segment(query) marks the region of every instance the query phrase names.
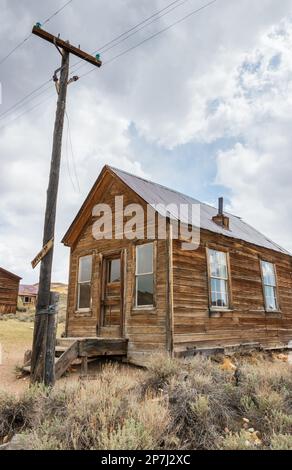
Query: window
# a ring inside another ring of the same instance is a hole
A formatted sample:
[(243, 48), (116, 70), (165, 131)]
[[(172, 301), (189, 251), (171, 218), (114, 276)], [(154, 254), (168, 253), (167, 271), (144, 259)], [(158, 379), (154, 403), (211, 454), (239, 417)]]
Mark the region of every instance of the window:
[(113, 259), (108, 261), (108, 282), (111, 283), (120, 282), (121, 274), (120, 270), (121, 272), (120, 258), (116, 258), (118, 259)]
[(153, 262), (153, 243), (149, 243), (145, 244), (136, 246), (136, 307), (147, 306), (153, 306), (154, 300), (154, 285)]
[(261, 261), (261, 267), (263, 286), (265, 303), (265, 307), (267, 311), (274, 311), (278, 310), (277, 292), (275, 267), (274, 264), (266, 261)]
[(228, 308), (229, 306), (229, 295), (228, 272), (227, 253), (210, 249), (208, 249), (209, 274), (211, 307)]
[(90, 307), (91, 301), (91, 285), (92, 263), (92, 255), (87, 255), (79, 258), (78, 286), (78, 299), (77, 306), (78, 310), (86, 309), (87, 311)]

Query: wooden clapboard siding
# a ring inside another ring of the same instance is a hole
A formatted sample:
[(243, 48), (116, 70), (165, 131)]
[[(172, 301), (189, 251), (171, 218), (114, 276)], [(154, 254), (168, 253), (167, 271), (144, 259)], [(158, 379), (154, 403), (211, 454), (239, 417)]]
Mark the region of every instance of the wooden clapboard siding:
[(12, 273), (9, 272), (2, 268), (0, 268), (0, 314), (16, 313), (19, 284), (21, 278)]
[[(181, 249), (181, 242), (176, 239), (173, 243), (174, 328), (174, 344), (175, 350), (181, 350), (192, 345), (199, 346), (221, 346), (249, 342), (258, 342), (265, 346), (277, 343), (285, 343), (292, 339), (292, 279), (291, 275), (292, 267), (290, 256), (216, 234), (201, 229), (201, 241), (198, 250), (186, 252)], [(206, 249), (207, 247), (226, 250), (229, 254), (232, 296), (231, 311), (219, 313), (217, 318), (211, 317), (209, 309), (208, 284), (208, 277)], [(260, 266), (260, 258), (276, 264), (278, 290), (278, 297), (281, 313), (276, 313), (265, 312)]]
[[(101, 282), (102, 267), (104, 258), (114, 253), (121, 252), (123, 261), (123, 282), (122, 287), (123, 323), (120, 334), (128, 340), (127, 347), (128, 360), (140, 363), (147, 362), (149, 355), (160, 351), (177, 352), (193, 346), (225, 346), (246, 343), (259, 343), (265, 346), (287, 343), (292, 337), (292, 297), (291, 256), (236, 239), (202, 229), (200, 234), (201, 238), (199, 248), (193, 251), (182, 250), (180, 240), (172, 240), (170, 227), (167, 223), (166, 240), (154, 239), (155, 255), (155, 306), (150, 309), (136, 309), (134, 303), (135, 279), (135, 247), (137, 243), (150, 242), (146, 238), (146, 221), (144, 221), (144, 238), (140, 240), (131, 240), (124, 236), (116, 240), (114, 230), (110, 239), (96, 240), (92, 234), (96, 218), (91, 215), (93, 204), (102, 203), (108, 204), (114, 213), (114, 196), (123, 196), (123, 206), (134, 203), (141, 204), (146, 214), (146, 202), (141, 198), (110, 170), (105, 169), (64, 238), (64, 242), (71, 247), (66, 333), (70, 337), (96, 337), (101, 314), (100, 303), (102, 287)], [(231, 276), (230, 281), (231, 306), (229, 311), (220, 312), (210, 312), (206, 247), (227, 251)], [(93, 254), (92, 289), (92, 300), (90, 312), (76, 312), (78, 265), (79, 256)], [(277, 272), (278, 296), (281, 312), (277, 313), (265, 313), (260, 266), (260, 258), (275, 263)], [(157, 236), (157, 215), (152, 226)], [(132, 217), (123, 215), (123, 223)], [(119, 327), (110, 332), (115, 335)]]
[[(124, 272), (124, 335), (129, 339), (128, 346), (128, 353), (129, 359), (134, 361), (137, 356), (142, 356), (157, 350), (165, 350), (166, 344), (167, 272), (167, 248), (165, 240), (154, 240), (156, 254), (155, 259), (155, 307), (151, 309), (135, 309), (133, 304), (135, 284), (135, 249), (136, 243), (148, 242), (150, 240), (129, 240), (125, 238), (116, 240), (114, 231), (112, 239), (96, 240), (92, 235), (92, 229), (96, 218), (92, 217), (85, 224), (77, 241), (71, 249), (66, 330), (66, 335), (70, 337), (96, 336), (96, 327), (100, 318), (100, 298), (102, 257), (115, 251), (124, 250), (126, 262)], [(90, 312), (82, 313), (76, 312), (77, 295), (78, 258), (87, 254), (93, 254), (92, 297), (92, 304)], [(124, 195), (124, 206), (132, 203), (141, 203), (145, 209), (145, 203), (138, 198), (121, 182), (109, 178), (104, 180), (104, 185), (97, 196), (96, 203), (107, 203), (113, 210), (115, 196)]]

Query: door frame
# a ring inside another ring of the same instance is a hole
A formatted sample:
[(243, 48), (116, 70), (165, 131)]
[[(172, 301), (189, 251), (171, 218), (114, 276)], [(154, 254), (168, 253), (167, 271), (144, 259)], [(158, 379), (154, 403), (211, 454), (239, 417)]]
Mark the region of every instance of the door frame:
[(103, 326), (104, 316), (104, 307), (103, 303), (105, 296), (105, 289), (107, 281), (107, 262), (112, 259), (120, 258), (120, 272), (121, 277), (120, 284), (120, 333), (121, 337), (124, 337), (125, 327), (125, 297), (126, 282), (125, 284), (126, 276), (126, 249), (119, 249), (115, 250), (111, 250), (105, 251), (100, 254), (101, 259), (100, 268), (100, 284), (99, 307), (99, 317), (97, 323), (97, 335), (99, 335)]

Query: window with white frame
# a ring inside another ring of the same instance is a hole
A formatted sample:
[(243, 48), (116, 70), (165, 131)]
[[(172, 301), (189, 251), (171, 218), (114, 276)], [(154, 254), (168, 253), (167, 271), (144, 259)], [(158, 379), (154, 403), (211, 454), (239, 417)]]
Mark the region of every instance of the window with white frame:
[(80, 310), (89, 310), (91, 303), (91, 288), (92, 266), (92, 255), (88, 255), (79, 258), (78, 281), (78, 286), (77, 309)]
[(209, 275), (210, 279), (209, 280), (211, 307), (216, 308), (229, 308), (230, 303), (229, 298), (229, 284), (228, 275), (229, 277), (228, 269), (227, 254), (228, 253), (211, 249), (208, 249)]
[(275, 265), (273, 263), (261, 260), (261, 266), (263, 286), (265, 303), (265, 307), (267, 311), (274, 311), (278, 310), (277, 290), (276, 279)]
[(136, 307), (153, 306), (154, 302), (154, 283), (153, 256), (154, 252), (153, 247), (153, 243), (146, 243), (148, 244), (136, 245), (136, 290), (135, 303)]

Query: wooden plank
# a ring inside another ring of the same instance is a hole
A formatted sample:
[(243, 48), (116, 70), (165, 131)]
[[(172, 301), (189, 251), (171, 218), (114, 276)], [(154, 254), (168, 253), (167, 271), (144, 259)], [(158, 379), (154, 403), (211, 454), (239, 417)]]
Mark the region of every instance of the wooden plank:
[(109, 338), (93, 338), (91, 339), (85, 339), (79, 341), (79, 356), (89, 356), (112, 355), (127, 355), (127, 340), (122, 338), (113, 339)]
[(51, 238), (43, 247), (33, 260), (32, 259), (31, 263), (33, 270), (39, 263), (53, 247), (54, 243), (54, 238)]
[(51, 43), (76, 56), (98, 67), (101, 67), (102, 63), (99, 59), (97, 59), (91, 55), (63, 40), (53, 35), (39, 27), (33, 26), (32, 33)]
[(58, 359), (55, 364), (55, 376), (56, 380), (60, 378), (68, 368), (74, 360), (78, 357), (79, 347), (79, 341), (77, 340), (71, 344), (68, 348)]

